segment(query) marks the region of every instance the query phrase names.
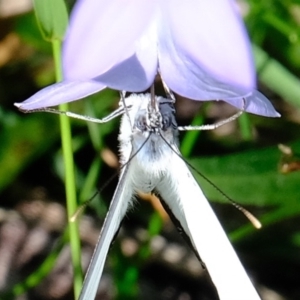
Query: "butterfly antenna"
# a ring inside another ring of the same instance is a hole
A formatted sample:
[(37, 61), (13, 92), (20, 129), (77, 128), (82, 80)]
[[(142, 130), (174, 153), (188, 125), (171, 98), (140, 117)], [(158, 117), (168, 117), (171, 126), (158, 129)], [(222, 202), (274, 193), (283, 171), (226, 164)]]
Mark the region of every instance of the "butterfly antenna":
[(177, 156), (181, 159), (194, 171), (206, 181), (213, 187), (228, 201), (237, 209), (242, 212), (245, 216), (251, 223), (256, 229), (260, 229), (262, 226), (261, 222), (250, 212), (246, 209), (233, 200), (219, 188), (210, 180), (187, 161), (184, 158), (184, 157), (173, 148), (162, 135), (160, 132), (161, 137), (164, 141)]
[(249, 211), (231, 199), (227, 197), (227, 198), (235, 208), (242, 212), (248, 219), (256, 229), (260, 229), (262, 226), (261, 222)]
[[(106, 188), (118, 175), (118, 174), (116, 171), (103, 185), (100, 189), (97, 190), (93, 196), (89, 199), (85, 201), (80, 205), (76, 211), (70, 218), (70, 222), (72, 222), (76, 221), (77, 217), (81, 214), (84, 209), (90, 204), (92, 200)], [(142, 144), (136, 152), (132, 154), (128, 161), (123, 164), (120, 168), (120, 170), (121, 170), (132, 161), (132, 160), (141, 150), (148, 141), (151, 135), (151, 133), (147, 138)]]

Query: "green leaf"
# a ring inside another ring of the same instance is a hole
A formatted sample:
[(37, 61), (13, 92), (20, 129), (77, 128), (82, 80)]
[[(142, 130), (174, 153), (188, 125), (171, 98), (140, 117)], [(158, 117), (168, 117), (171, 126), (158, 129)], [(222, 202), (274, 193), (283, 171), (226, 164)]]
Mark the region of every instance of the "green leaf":
[(36, 17), (38, 25), (43, 36), (45, 40), (50, 41), (58, 40), (63, 41), (65, 33), (68, 23), (68, 14), (66, 6), (64, 0), (33, 0)]
[(5, 125), (0, 132), (0, 159), (1, 163), (0, 174), (0, 191), (2, 190), (13, 181), (22, 170), (31, 162), (35, 160), (48, 150), (59, 138), (58, 124), (57, 124), (52, 116), (45, 114), (32, 114), (22, 118), (16, 116), (14, 122)]
[[(248, 151), (240, 153), (223, 156), (213, 157), (199, 158), (191, 160), (191, 164), (231, 198), (241, 204), (263, 206), (282, 205), (291, 205), (293, 208), (299, 199), (299, 187), (300, 171), (287, 174), (281, 174), (278, 170), (278, 166), (282, 155), (276, 146), (274, 147)], [(224, 202), (224, 197), (206, 181), (196, 174), (200, 185), (207, 197), (211, 200), (220, 201)], [(300, 141), (291, 145), (296, 154), (300, 152)]]

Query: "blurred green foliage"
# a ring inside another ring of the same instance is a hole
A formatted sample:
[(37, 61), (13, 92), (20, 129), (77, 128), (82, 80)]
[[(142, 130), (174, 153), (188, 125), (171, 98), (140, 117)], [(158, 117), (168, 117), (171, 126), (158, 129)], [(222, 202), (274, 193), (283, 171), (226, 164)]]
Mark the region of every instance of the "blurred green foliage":
[[(231, 198), (246, 207), (254, 210), (263, 224), (263, 228), (258, 234), (246, 221), (232, 231), (231, 237), (241, 245), (242, 252), (251, 257), (268, 257), (284, 273), (284, 267), (291, 262), (296, 270), (300, 271), (300, 262), (295, 256), (299, 250), (300, 184), (300, 168), (287, 173), (282, 173), (281, 168), (285, 155), (279, 151), (278, 144), (283, 143), (291, 147), (293, 154), (287, 163), (297, 166), (300, 141), (300, 2), (296, 0), (279, 1), (275, 0), (250, 0), (240, 1), (243, 5), (247, 27), (252, 40), (259, 79), (259, 86), (282, 115), (282, 119), (270, 120), (262, 117), (244, 116), (240, 124), (241, 131), (236, 130), (218, 135), (212, 132), (189, 132), (181, 136), (182, 151), (189, 162)], [(10, 209), (23, 197), (14, 191), (21, 181), (27, 183), (29, 171), (35, 178), (37, 173), (46, 188), (49, 180), (56, 180), (63, 186), (62, 158), (57, 116), (41, 113), (26, 115), (19, 113), (12, 103), (24, 100), (38, 90), (54, 81), (54, 72), (51, 54), (51, 46), (40, 38), (33, 12), (0, 19), (0, 127), (0, 191), (3, 198), (1, 205)], [(117, 155), (117, 138), (118, 120), (102, 125), (73, 120), (73, 143), (76, 165), (77, 192), (81, 202), (89, 199), (108, 178), (108, 174), (112, 174), (118, 170), (109, 163), (116, 158), (102, 160), (104, 151), (108, 150)], [(164, 226), (156, 212), (151, 211), (142, 216), (149, 222), (149, 240), (145, 241), (137, 255), (138, 259), (129, 260), (118, 250), (114, 250), (112, 257), (118, 293), (132, 298), (136, 297), (140, 268), (150, 255), (149, 244), (151, 237), (159, 233)], [(101, 118), (116, 108), (119, 96), (116, 92), (107, 90), (82, 101), (77, 101), (71, 104), (71, 111)], [(224, 209), (226, 201), (222, 195), (202, 178), (196, 174), (201, 186), (210, 200), (215, 202)], [(98, 217), (103, 220), (110, 193), (104, 191), (92, 202), (91, 207), (96, 210)], [(197, 124), (209, 122), (208, 106), (197, 115), (189, 117)], [(300, 295), (299, 287), (292, 287), (287, 284), (281, 291), (287, 295), (285, 299), (293, 299), (295, 294)], [(229, 223), (239, 212), (230, 212), (228, 220), (228, 228), (233, 228)], [(276, 236), (279, 227), (285, 231), (285, 238), (281, 239)], [(44, 278), (36, 271), (35, 285)], [(286, 254), (279, 257), (276, 251), (272, 254), (272, 247)], [(48, 167), (50, 174), (38, 173)], [(13, 78), (14, 85), (7, 84), (8, 79)], [(272, 288), (276, 288), (276, 284), (268, 283)], [(7, 55), (3, 56), (2, 51), (8, 51)], [(243, 249), (243, 241), (248, 246)]]

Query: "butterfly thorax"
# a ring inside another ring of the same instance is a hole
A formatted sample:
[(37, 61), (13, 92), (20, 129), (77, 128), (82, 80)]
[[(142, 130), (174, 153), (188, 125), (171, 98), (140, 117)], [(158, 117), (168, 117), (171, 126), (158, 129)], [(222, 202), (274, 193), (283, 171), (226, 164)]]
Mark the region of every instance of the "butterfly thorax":
[(120, 142), (121, 162), (123, 164), (129, 162), (130, 166), (130, 177), (134, 186), (143, 187), (143, 192), (151, 192), (159, 182), (170, 165), (172, 154), (172, 147), (177, 146), (177, 124), (175, 118), (175, 109), (171, 100), (156, 96), (155, 107), (151, 105), (150, 93), (146, 95), (133, 95), (125, 99), (127, 106), (129, 102), (130, 108), (127, 115), (126, 112), (122, 119), (119, 138)]

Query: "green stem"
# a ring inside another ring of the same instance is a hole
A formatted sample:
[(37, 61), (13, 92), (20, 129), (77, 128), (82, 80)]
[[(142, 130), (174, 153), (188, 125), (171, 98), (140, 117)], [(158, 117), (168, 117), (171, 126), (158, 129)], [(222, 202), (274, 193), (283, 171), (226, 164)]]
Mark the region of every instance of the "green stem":
[[(74, 275), (74, 289), (75, 299), (78, 299), (82, 285), (83, 279), (81, 264), (81, 252), (79, 230), (78, 221), (70, 222), (71, 216), (76, 212), (77, 208), (74, 161), (73, 158), (72, 141), (70, 121), (69, 118), (64, 115), (60, 115), (61, 138), (62, 142), (62, 148), (65, 166), (65, 183), (66, 189), (67, 209), (69, 225), (70, 244), (72, 261)], [(61, 59), (61, 42), (57, 40), (52, 42), (55, 65), (56, 77), (57, 82), (61, 81), (63, 78)], [(66, 111), (68, 110), (68, 104), (60, 104), (59, 110)]]
[(240, 127), (240, 131), (243, 141), (250, 141), (252, 140), (251, 123), (249, 117), (246, 113), (243, 113), (238, 119), (239, 125)]

